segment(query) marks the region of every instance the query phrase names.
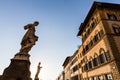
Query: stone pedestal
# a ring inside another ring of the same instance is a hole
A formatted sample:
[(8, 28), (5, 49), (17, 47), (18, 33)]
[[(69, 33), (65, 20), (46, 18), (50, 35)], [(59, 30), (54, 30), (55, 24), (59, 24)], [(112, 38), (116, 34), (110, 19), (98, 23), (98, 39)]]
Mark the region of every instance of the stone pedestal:
[(30, 73), (31, 75), (30, 70), (30, 65), (29, 56), (31, 55), (25, 54), (16, 54), (14, 58), (10, 60), (12, 61), (11, 62), (9, 66), (5, 69), (3, 73), (2, 78), (1, 80), (32, 80), (30, 77)]
[(4, 70), (3, 75), (0, 75), (0, 80), (32, 80), (30, 77), (30, 61), (29, 59), (30, 55), (28, 53), (35, 44), (35, 43), (38, 39), (38, 38), (35, 34), (35, 27), (40, 23), (36, 21), (32, 24), (29, 24), (24, 26), (24, 29), (27, 30), (27, 31), (24, 36), (21, 42), (21, 48), (19, 52), (19, 53), (16, 54), (12, 60), (11, 58), (11, 62), (9, 66)]

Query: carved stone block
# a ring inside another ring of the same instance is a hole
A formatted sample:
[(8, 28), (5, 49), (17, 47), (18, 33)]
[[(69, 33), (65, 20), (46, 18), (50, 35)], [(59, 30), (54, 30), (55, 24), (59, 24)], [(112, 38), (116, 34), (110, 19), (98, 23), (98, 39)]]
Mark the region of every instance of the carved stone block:
[(10, 63), (9, 67), (7, 67), (4, 71), (2, 76), (2, 80), (32, 80), (30, 77), (30, 73), (31, 75), (29, 68), (30, 70), (30, 61), (28, 60), (23, 60), (15, 59), (11, 59), (11, 63)]

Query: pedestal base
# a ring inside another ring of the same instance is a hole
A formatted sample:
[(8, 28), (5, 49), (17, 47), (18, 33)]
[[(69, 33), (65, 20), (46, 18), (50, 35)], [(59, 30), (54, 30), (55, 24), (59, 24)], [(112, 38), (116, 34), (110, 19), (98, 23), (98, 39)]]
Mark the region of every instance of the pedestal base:
[[(11, 62), (9, 66), (5, 69), (1, 78), (3, 78), (0, 80), (32, 80), (30, 77), (30, 73), (31, 75), (29, 68), (30, 70), (30, 61), (26, 59), (27, 60), (22, 59), (24, 60), (20, 59), (13, 58), (12, 60), (11, 58)], [(17, 55), (19, 55), (18, 53)], [(23, 55), (22, 54), (22, 56), (23, 56)]]

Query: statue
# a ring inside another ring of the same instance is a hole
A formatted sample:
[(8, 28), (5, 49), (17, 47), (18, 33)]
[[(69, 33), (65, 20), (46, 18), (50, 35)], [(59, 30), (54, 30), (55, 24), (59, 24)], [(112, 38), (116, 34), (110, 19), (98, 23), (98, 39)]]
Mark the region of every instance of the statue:
[(37, 69), (37, 74), (36, 72), (35, 79), (33, 80), (39, 80), (38, 76), (42, 67), (39, 65), (42, 63), (39, 62)]
[[(33, 24), (29, 24), (25, 26), (24, 27), (25, 31), (26, 29), (27, 31), (24, 36), (21, 42), (21, 46), (20, 51), (16, 54), (15, 54), (14, 58), (11, 59), (11, 62), (9, 66), (4, 70), (3, 75), (0, 76), (0, 80), (1, 80), (2, 77), (2, 80), (31, 80), (33, 79), (29, 76), (31, 75), (30, 68), (30, 64), (31, 64), (29, 59), (30, 55), (28, 53), (35, 44), (35, 43), (38, 39), (38, 38), (35, 34), (35, 27), (38, 26), (39, 22), (35, 21)], [(37, 77), (39, 73), (41, 67), (40, 66), (40, 62), (38, 66), (38, 71), (36, 75)], [(14, 74), (11, 74), (12, 73)]]
[(40, 23), (36, 21), (32, 24), (29, 24), (25, 26), (24, 27), (25, 31), (26, 29), (27, 31), (23, 38), (21, 42), (21, 46), (20, 53), (23, 54), (28, 54), (28, 53), (31, 49), (33, 46), (34, 44), (35, 46), (35, 42), (39, 39), (38, 38), (35, 34), (35, 27)]

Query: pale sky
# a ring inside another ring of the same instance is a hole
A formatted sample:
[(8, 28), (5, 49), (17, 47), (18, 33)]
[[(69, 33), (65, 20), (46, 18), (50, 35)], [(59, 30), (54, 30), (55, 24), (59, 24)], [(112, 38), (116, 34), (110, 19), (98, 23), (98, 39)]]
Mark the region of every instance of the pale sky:
[[(31, 76), (33, 79), (36, 72), (38, 63), (40, 61), (43, 68), (42, 68), (40, 73), (39, 75), (40, 79), (45, 80), (55, 80), (61, 72), (63, 69), (62, 65), (64, 61), (67, 56), (71, 56), (77, 50), (79, 45), (81, 44), (81, 40), (77, 35), (80, 23), (82, 23), (84, 20), (94, 0), (0, 0), (0, 38), (1, 36), (0, 45), (0, 75), (2, 75), (4, 69), (8, 67), (10, 63), (10, 59), (12, 59), (17, 52), (19, 52), (20, 47), (20, 43), (22, 39), (22, 38), (26, 31), (23, 29), (24, 25), (29, 24), (27, 23), (32, 23), (35, 21), (39, 21), (40, 25), (36, 27), (36, 34), (39, 38), (35, 45), (28, 54), (32, 55), (30, 56), (31, 66), (30, 65)], [(120, 5), (120, 0), (95, 0), (98, 1), (102, 2), (119, 3)]]

